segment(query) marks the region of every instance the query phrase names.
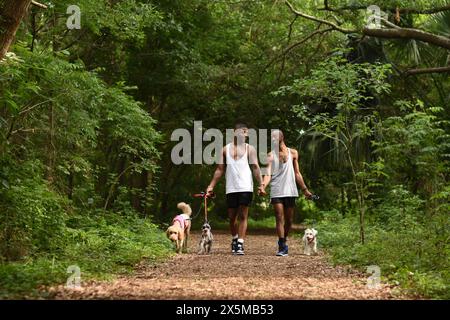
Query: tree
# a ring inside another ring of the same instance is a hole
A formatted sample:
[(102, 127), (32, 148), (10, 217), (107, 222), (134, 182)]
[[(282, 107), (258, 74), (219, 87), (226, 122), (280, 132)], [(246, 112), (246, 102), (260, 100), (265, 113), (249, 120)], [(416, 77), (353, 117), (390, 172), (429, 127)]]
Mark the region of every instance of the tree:
[[(311, 134), (321, 136), (328, 140), (333, 142), (334, 149), (341, 153), (343, 160), (340, 164), (341, 168), (347, 166), (350, 170), (351, 183), (356, 192), (360, 226), (360, 239), (363, 244), (365, 240), (364, 222), (367, 209), (366, 201), (368, 176), (365, 156), (358, 155), (358, 151), (373, 134), (373, 124), (377, 122), (374, 114), (366, 110), (366, 105), (378, 95), (389, 92), (390, 86), (386, 81), (387, 76), (390, 72), (390, 65), (350, 64), (344, 59), (335, 57), (319, 64), (318, 69), (314, 69), (309, 77), (295, 80), (292, 85), (281, 88), (276, 94), (292, 93), (300, 96), (301, 105), (295, 107), (299, 116), (309, 118), (311, 125)], [(327, 105), (327, 111), (312, 116), (308, 115), (309, 105), (316, 103)]]
[[(395, 12), (394, 20), (390, 21), (380, 16), (380, 22), (390, 28), (370, 28), (360, 25), (355, 28), (346, 28), (341, 26), (343, 23), (342, 18), (332, 15), (337, 22), (332, 22), (327, 19), (323, 19), (316, 16), (310, 15), (296, 9), (292, 3), (287, 0), (284, 1), (291, 12), (297, 17), (301, 17), (305, 19), (319, 23), (319, 27), (324, 24), (329, 27), (322, 32), (337, 31), (346, 34), (358, 34), (362, 37), (367, 36), (384, 39), (404, 39), (420, 41), (446, 50), (450, 50), (450, 38), (439, 34), (413, 27), (404, 27), (400, 26), (400, 13), (409, 14), (416, 14), (431, 15), (450, 11), (450, 5), (440, 7), (426, 10), (421, 10), (413, 8), (396, 8), (387, 10)], [(346, 11), (350, 10), (356, 13), (360, 10), (366, 10), (368, 6), (354, 6), (344, 7), (337, 9), (332, 9), (327, 0), (324, 0), (324, 6), (323, 11), (341, 14)], [(450, 73), (450, 67), (445, 67), (425, 68), (423, 69), (407, 71), (407, 74), (440, 73)]]
[(0, 3), (0, 10), (1, 14), (0, 25), (0, 60), (3, 59), (10, 47), (15, 37), (17, 30), (19, 27), (20, 23), (25, 15), (32, 0), (2, 0)]

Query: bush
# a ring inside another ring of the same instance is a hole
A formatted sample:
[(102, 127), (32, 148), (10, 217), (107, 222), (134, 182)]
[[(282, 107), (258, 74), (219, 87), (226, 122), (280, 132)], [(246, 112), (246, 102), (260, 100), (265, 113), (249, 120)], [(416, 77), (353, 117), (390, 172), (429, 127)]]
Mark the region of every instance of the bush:
[[(117, 271), (123, 272), (131, 270), (130, 268), (143, 259), (154, 261), (168, 254), (171, 250), (171, 245), (164, 235), (164, 233), (146, 219), (139, 218), (135, 215), (129, 216), (124, 216), (108, 212), (100, 212), (100, 213), (95, 219), (91, 218), (87, 220), (81, 215), (75, 224), (72, 220), (73, 228), (69, 228), (70, 240), (70, 244), (66, 251), (67, 258), (74, 261), (80, 268), (84, 267), (88, 271), (94, 273)], [(101, 266), (97, 265), (95, 261), (102, 261)]]
[[(147, 220), (138, 218), (135, 209), (140, 206), (147, 212), (147, 204), (152, 198), (153, 187), (150, 183), (138, 193), (128, 188), (142, 173), (155, 174), (159, 155), (156, 145), (161, 137), (155, 128), (155, 122), (136, 100), (126, 93), (130, 88), (121, 83), (111, 88), (92, 71), (87, 71), (82, 62), (70, 63), (45, 50), (30, 51), (20, 43), (14, 47), (17, 57), (0, 64), (0, 172), (0, 297), (36, 290), (37, 286), (64, 281), (68, 265), (78, 265), (87, 277), (127, 271), (144, 258), (153, 261), (168, 254), (170, 247), (162, 232)], [(120, 214), (93, 209), (106, 207)]]
[(66, 215), (64, 207), (66, 203), (63, 198), (51, 191), (43, 180), (39, 178), (42, 167), (38, 161), (23, 162), (20, 166), (14, 165), (6, 159), (2, 159), (0, 167), (0, 178), (1, 182), (0, 189), (0, 213), (0, 226), (0, 259), (9, 260), (17, 260), (34, 253), (55, 249), (61, 245), (61, 241), (64, 236), (64, 223)]
[(21, 263), (14, 263), (0, 264), (0, 298), (11, 298), (22, 297), (26, 294), (30, 296), (38, 294), (43, 295), (38, 288), (56, 283), (64, 283), (69, 275), (65, 272), (69, 266), (74, 265), (80, 267), (82, 280), (93, 278), (109, 278), (114, 274), (130, 273), (136, 264), (144, 260), (149, 263), (154, 263), (168, 256), (173, 252), (171, 244), (166, 238), (164, 233), (146, 219), (139, 218), (136, 214), (129, 216), (125, 216), (109, 212), (98, 211), (90, 212), (90, 216), (82, 215), (74, 215), (67, 220), (68, 227), (65, 236), (65, 244), (57, 251), (45, 253), (35, 258), (28, 257)]
[[(359, 241), (358, 234), (358, 219), (354, 216), (348, 216), (344, 218), (336, 211), (322, 212), (324, 219), (315, 226), (320, 235), (319, 244), (330, 252), (334, 263), (351, 265), (364, 270), (368, 265), (378, 265), (381, 270), (381, 274), (384, 279), (400, 285), (412, 294), (418, 294), (429, 297), (448, 299), (450, 291), (450, 275), (448, 262), (450, 255), (448, 240), (450, 228), (448, 218), (442, 213), (438, 213), (428, 219), (423, 225), (417, 223), (414, 214), (408, 212), (397, 225), (401, 227), (396, 228), (391, 225), (383, 225), (373, 221), (367, 225), (366, 231), (367, 233), (366, 242), (363, 246)], [(405, 221), (410, 222), (405, 228)]]

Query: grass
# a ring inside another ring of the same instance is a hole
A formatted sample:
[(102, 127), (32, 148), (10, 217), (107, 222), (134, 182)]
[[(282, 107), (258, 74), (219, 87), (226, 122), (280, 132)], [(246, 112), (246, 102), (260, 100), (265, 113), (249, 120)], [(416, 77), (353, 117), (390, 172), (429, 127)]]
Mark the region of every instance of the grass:
[(69, 222), (65, 237), (66, 245), (50, 254), (37, 253), (18, 262), (9, 262), (0, 264), (0, 299), (9, 299), (47, 297), (46, 291), (41, 288), (55, 284), (64, 284), (72, 273), (67, 273), (68, 266), (76, 266), (80, 268), (82, 281), (90, 279), (110, 279), (119, 274), (131, 273), (136, 264), (144, 260), (148, 263), (155, 263), (170, 256), (173, 252), (171, 243), (167, 240), (163, 232), (150, 222), (136, 217), (125, 217), (110, 213), (96, 218), (74, 217)]
[[(413, 296), (418, 296), (436, 299), (450, 299), (450, 268), (448, 263), (450, 255), (449, 246), (446, 240), (448, 236), (448, 231), (445, 224), (440, 225), (438, 232), (428, 232), (436, 221), (428, 221), (426, 225), (417, 224), (402, 228), (403, 221), (398, 221), (398, 226), (389, 228), (371, 220), (366, 223), (366, 240), (364, 245), (359, 242), (359, 228), (357, 216), (348, 216), (344, 220), (337, 211), (322, 212), (324, 218), (314, 226), (319, 231), (319, 245), (330, 254), (331, 260), (334, 264), (341, 264), (350, 265), (362, 271), (366, 271), (367, 267), (371, 265), (376, 265), (380, 267), (382, 280), (398, 285), (407, 293)], [(446, 218), (435, 215), (434, 219)]]

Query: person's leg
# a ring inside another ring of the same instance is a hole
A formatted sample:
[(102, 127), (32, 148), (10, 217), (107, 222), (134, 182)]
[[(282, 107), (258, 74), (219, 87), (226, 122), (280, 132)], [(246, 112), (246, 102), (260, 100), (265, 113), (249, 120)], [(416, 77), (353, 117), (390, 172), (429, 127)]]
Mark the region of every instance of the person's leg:
[(239, 222), (238, 229), (238, 234), (239, 234), (236, 245), (236, 254), (239, 255), (244, 255), (244, 239), (246, 235), (247, 226), (248, 222), (248, 215), (249, 207), (245, 205), (240, 205), (238, 209)]
[(285, 198), (284, 205), (284, 221), (285, 219), (284, 232), (285, 238), (287, 238), (289, 234), (292, 227), (294, 214), (296, 197), (287, 197), (289, 198)]
[(284, 229), (284, 223), (285, 225), (284, 216), (284, 208), (282, 203), (273, 203), (274, 211), (275, 209), (276, 223), (276, 228), (278, 236), (280, 239), (285, 238)]
[(286, 238), (286, 240), (288, 236), (292, 226), (294, 213), (294, 208), (293, 206), (291, 207), (286, 207), (284, 211), (284, 238)]
[(286, 224), (285, 217), (285, 213), (286, 207), (285, 209), (284, 203), (282, 199), (277, 199), (272, 201), (273, 206), (275, 211), (276, 219), (276, 226), (278, 237), (279, 237), (278, 242), (278, 249), (277, 256), (287, 256), (288, 254), (288, 249), (286, 245), (285, 222)]
[(248, 222), (249, 207), (251, 203), (253, 194), (250, 192), (243, 192), (239, 194), (239, 207), (238, 211), (239, 221), (238, 231), (239, 235), (238, 240), (237, 249), (236, 253), (239, 255), (244, 255), (244, 239), (246, 235), (247, 228)]
[(231, 251), (233, 254), (236, 253), (236, 249), (238, 237), (237, 217), (238, 215), (238, 208), (227, 208), (229, 219), (230, 232), (232, 236), (231, 247)]
[(238, 209), (239, 220), (239, 224), (238, 231), (239, 239), (244, 239), (246, 235), (247, 228), (248, 222), (248, 217), (249, 207), (245, 205), (240, 205)]
[(229, 218), (229, 222), (230, 230), (232, 237), (233, 237), (238, 234), (237, 220), (238, 214), (238, 208), (228, 208), (227, 210)]
[(232, 236), (231, 249), (232, 254), (236, 253), (236, 248), (238, 237), (237, 216), (238, 218), (238, 198), (236, 193), (230, 193), (226, 195), (227, 199), (227, 207), (228, 207), (227, 211), (229, 218), (229, 224), (230, 232)]
[(229, 218), (230, 230), (232, 237), (236, 236), (238, 234), (237, 225), (238, 205), (239, 207), (238, 199), (238, 195), (235, 193), (230, 193), (226, 195), (227, 203), (227, 211)]

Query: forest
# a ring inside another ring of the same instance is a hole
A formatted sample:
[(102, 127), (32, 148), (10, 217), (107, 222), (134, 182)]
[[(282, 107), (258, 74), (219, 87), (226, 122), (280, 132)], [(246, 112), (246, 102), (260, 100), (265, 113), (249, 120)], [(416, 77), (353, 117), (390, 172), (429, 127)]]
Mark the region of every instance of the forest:
[[(170, 138), (175, 129), (194, 130), (194, 121), (202, 121), (202, 129), (216, 128), (223, 132), (240, 121), (255, 129), (282, 129), (288, 145), (299, 151), (299, 165), (306, 184), (321, 198), (317, 202), (298, 197), (294, 223), (319, 229), (319, 245), (332, 265), (347, 265), (364, 272), (369, 265), (379, 265), (382, 280), (416, 298), (450, 299), (450, 1), (446, 0), (76, 0), (0, 0), (0, 299), (52, 297), (44, 288), (66, 282), (68, 265), (80, 266), (84, 279), (109, 280), (118, 275), (131, 274), (138, 263), (157, 264), (174, 256), (173, 249), (164, 232), (182, 201), (190, 203), (195, 214), (202, 204), (191, 195), (206, 190), (216, 166), (208, 164), (173, 164), (170, 151), (178, 143)], [(268, 198), (255, 195), (250, 210), (249, 232), (254, 228), (271, 229), (275, 243), (275, 217)], [(216, 197), (208, 206), (213, 229), (228, 228), (223, 180), (215, 189)], [(382, 10), (381, 16), (371, 17), (370, 5)], [(193, 229), (199, 229), (202, 221), (193, 219)]]

